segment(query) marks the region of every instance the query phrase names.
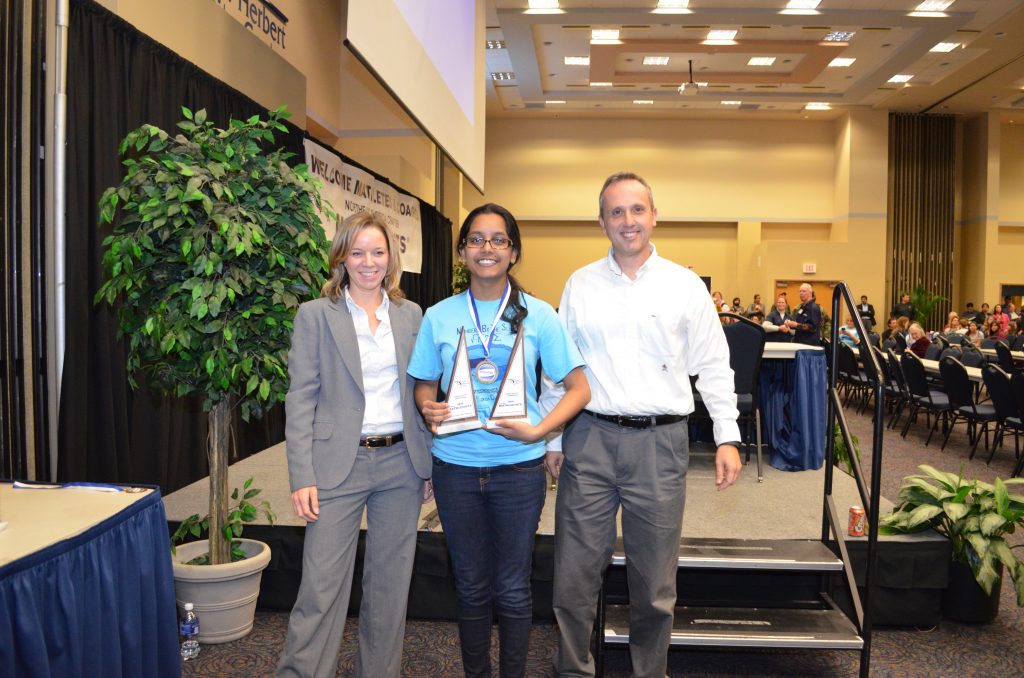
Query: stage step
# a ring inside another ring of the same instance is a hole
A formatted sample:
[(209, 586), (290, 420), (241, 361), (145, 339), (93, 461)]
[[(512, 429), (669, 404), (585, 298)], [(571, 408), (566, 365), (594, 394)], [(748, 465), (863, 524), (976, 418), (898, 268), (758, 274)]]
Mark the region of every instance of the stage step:
[[(737, 608), (711, 607), (677, 607), (671, 638), (671, 646), (832, 649), (859, 650), (865, 644), (852, 623), (841, 611), (834, 609)], [(611, 645), (620, 645), (629, 643), (629, 608), (625, 605), (607, 605), (604, 630), (604, 642)]]
[[(700, 538), (682, 538), (680, 542), (678, 568), (702, 568), (752, 570), (842, 571), (843, 562), (822, 542), (814, 540), (756, 540)], [(617, 541), (611, 561), (612, 565), (624, 566), (626, 562), (621, 536)]]

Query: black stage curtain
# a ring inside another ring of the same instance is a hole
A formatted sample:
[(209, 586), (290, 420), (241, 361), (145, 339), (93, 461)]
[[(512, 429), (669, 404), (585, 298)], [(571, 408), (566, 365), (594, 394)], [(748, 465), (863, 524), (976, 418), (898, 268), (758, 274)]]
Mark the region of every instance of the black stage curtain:
[[(91, 0), (72, 0), (68, 57), (68, 126), (66, 260), (66, 336), (58, 437), (58, 478), (64, 480), (158, 484), (166, 494), (207, 475), (206, 417), (198, 400), (162, 398), (142, 389), (132, 392), (127, 384), (124, 347), (116, 336), (116, 317), (107, 306), (95, 307), (91, 301), (102, 280), (101, 243), (107, 230), (98, 228), (97, 202), (104, 189), (118, 182), (123, 170), (116, 152), (120, 140), (131, 130), (146, 122), (171, 131), (181, 118), (181, 106), (207, 110), (209, 119), (221, 126), (267, 109), (178, 56)], [(424, 275), (402, 277), (410, 298), (426, 306), (446, 297), (450, 290), (450, 223), (429, 206), (424, 206)], [(245, 425), (238, 421), (237, 452), (241, 458), (283, 440), (283, 408), (278, 407), (260, 421)], [(278, 135), (277, 143), (296, 154), (296, 163), (303, 160), (302, 132), (293, 127), (289, 135)]]

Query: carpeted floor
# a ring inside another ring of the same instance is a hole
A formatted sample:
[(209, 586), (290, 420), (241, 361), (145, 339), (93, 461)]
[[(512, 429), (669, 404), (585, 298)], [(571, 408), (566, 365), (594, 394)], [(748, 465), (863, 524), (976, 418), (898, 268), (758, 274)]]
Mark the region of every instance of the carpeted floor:
[[(991, 624), (974, 626), (945, 621), (935, 629), (876, 629), (872, 640), (871, 675), (915, 678), (1016, 676), (1024, 674), (1024, 610), (1017, 607), (1011, 584), (1003, 585), (999, 617)], [(674, 676), (858, 676), (858, 652), (759, 651), (684, 651), (670, 652), (669, 675)], [(895, 432), (886, 432), (883, 460), (882, 495), (895, 500), (901, 477), (917, 472), (916, 466), (923, 463), (954, 472), (963, 467), (965, 476), (991, 481), (997, 476), (1007, 478), (1013, 466), (1012, 439), (1007, 449), (998, 451), (990, 467), (984, 463), (988, 453), (979, 452), (974, 461), (967, 461), (969, 449), (962, 426), (956, 429), (945, 451), (938, 450), (941, 439), (924, 448), (926, 432), (923, 421), (913, 427), (905, 440)], [(285, 639), (288, 613), (258, 611), (254, 632), (242, 640), (218, 646), (203, 646), (200, 657), (184, 664), (184, 676), (271, 676)], [(402, 675), (417, 678), (462, 676), (456, 625), (448, 622), (411, 621), (407, 624)], [(538, 623), (533, 629), (527, 676), (555, 676), (550, 662), (557, 647), (557, 627)], [(348, 624), (339, 657), (338, 676), (353, 676), (356, 641), (356, 623)], [(846, 410), (852, 429), (861, 441), (865, 471), (870, 473), (870, 419)], [(628, 652), (609, 652), (606, 676), (630, 676)], [(1024, 544), (1021, 534), (1011, 537), (1015, 544)]]

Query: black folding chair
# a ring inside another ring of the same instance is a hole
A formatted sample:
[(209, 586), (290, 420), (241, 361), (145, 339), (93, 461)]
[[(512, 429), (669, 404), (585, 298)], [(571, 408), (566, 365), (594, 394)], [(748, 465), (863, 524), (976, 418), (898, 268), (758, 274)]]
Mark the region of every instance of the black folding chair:
[[(1024, 372), (1016, 372), (1010, 376), (1011, 387), (1017, 409), (1017, 417), (1024, 422)], [(1012, 473), (1013, 476), (1020, 476), (1024, 468), (1024, 455), (1018, 459), (1018, 461)]]
[(913, 397), (906, 382), (900, 361), (896, 354), (891, 350), (886, 352), (886, 359), (889, 366), (889, 371), (897, 386), (900, 392), (900, 397), (896, 403), (896, 411), (890, 416), (889, 428), (894, 429), (899, 420), (905, 407), (913, 402)]
[(845, 391), (844, 406), (848, 406), (852, 399), (859, 397), (857, 410), (859, 414), (866, 404), (872, 385), (865, 373), (859, 367), (856, 356), (852, 348), (841, 341), (838, 348), (838, 380)]
[(934, 342), (927, 347), (924, 358), (928, 360), (939, 360), (943, 349), (942, 344)]
[(1015, 459), (1020, 459), (1020, 434), (1024, 429), (1024, 420), (1021, 419), (1014, 396), (1010, 376), (998, 366), (993, 364), (987, 364), (982, 369), (983, 379), (996, 413), (996, 428), (993, 438), (992, 449), (986, 464), (990, 464), (997, 446), (1002, 445), (1004, 434), (1007, 429), (1011, 429), (1014, 435)]
[(902, 332), (895, 332), (891, 338), (895, 341), (898, 352), (901, 353), (907, 349), (908, 347), (906, 340), (906, 338)]
[[(949, 408), (952, 418), (947, 427), (946, 434), (940, 449), (944, 449), (956, 424), (962, 420), (967, 424), (969, 441), (973, 443), (969, 459), (973, 459), (982, 431), (985, 435), (987, 450), (989, 437), (989, 423), (997, 420), (995, 407), (990, 404), (975, 404), (971, 383), (963, 364), (954, 358), (946, 357), (941, 360), (939, 366), (949, 404)], [(977, 430), (980, 423), (982, 430)]]
[[(764, 346), (767, 334), (761, 325), (735, 313), (720, 313), (719, 318), (728, 318), (735, 321), (722, 326), (730, 349), (730, 366), (734, 372), (734, 381), (740, 420), (747, 422), (747, 435), (744, 444), (746, 451), (746, 462), (749, 463), (751, 445), (756, 443), (756, 452), (758, 475), (758, 481), (763, 482), (761, 449), (762, 445), (761, 418), (757, 400), (759, 377)], [(755, 436), (753, 441), (750, 435), (750, 426), (754, 427)]]
[(1002, 341), (1000, 341), (995, 344), (994, 348), (996, 352), (998, 366), (1011, 375), (1015, 370), (1010, 350), (1007, 344)]
[[(908, 414), (908, 418), (901, 432), (901, 436), (905, 438), (911, 424), (915, 421), (919, 411), (924, 408), (926, 415), (926, 421), (929, 425), (929, 432), (925, 445), (929, 445), (932, 436), (937, 427), (940, 416), (946, 415), (949, 411), (949, 399), (945, 393), (930, 388), (928, 382), (925, 369), (919, 358), (912, 353), (908, 352), (902, 355), (900, 363), (912, 399), (910, 403), (911, 408)], [(929, 420), (932, 414), (936, 415), (934, 423)]]

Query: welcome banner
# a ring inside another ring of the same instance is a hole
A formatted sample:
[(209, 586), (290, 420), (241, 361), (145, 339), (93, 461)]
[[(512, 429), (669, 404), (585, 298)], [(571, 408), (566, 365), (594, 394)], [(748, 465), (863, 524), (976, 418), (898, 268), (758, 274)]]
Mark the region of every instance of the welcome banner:
[[(398, 237), (403, 271), (421, 274), (422, 258), (421, 218), (418, 199), (395, 189), (387, 183), (377, 180), (370, 174), (341, 160), (335, 153), (308, 139), (304, 139), (306, 162), (311, 174), (323, 182), (322, 195), (338, 214), (339, 221), (358, 211), (367, 210), (377, 215), (394, 230)], [(334, 236), (335, 224), (320, 216), (329, 240)]]

